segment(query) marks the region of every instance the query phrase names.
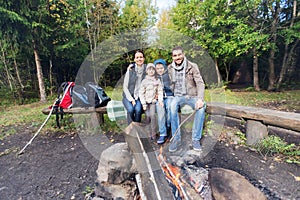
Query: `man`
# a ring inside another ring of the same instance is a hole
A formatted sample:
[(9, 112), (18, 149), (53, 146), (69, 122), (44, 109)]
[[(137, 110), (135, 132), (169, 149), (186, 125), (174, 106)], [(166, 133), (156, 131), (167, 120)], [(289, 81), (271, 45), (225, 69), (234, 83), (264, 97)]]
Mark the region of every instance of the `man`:
[(205, 116), (205, 110), (206, 106), (204, 100), (204, 92), (205, 86), (197, 64), (193, 63), (186, 58), (183, 51), (182, 47), (175, 47), (172, 51), (172, 56), (173, 62), (169, 66), (169, 71), (172, 82), (174, 97), (171, 103), (171, 124), (173, 140), (169, 147), (169, 152), (175, 152), (178, 148), (181, 143), (181, 135), (179, 127), (179, 116), (178, 112), (179, 108), (186, 104), (192, 107), (195, 111), (195, 116), (192, 131), (192, 143), (193, 149), (197, 151), (201, 151), (200, 141), (202, 133)]

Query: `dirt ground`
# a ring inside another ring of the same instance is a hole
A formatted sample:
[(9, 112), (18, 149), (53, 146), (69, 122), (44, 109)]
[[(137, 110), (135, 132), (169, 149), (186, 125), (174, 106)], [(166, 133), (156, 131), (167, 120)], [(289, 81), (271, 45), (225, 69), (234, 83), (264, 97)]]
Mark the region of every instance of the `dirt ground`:
[[(84, 199), (85, 193), (89, 192), (93, 189), (96, 178), (96, 171), (98, 164), (98, 160), (88, 152), (77, 133), (64, 133), (59, 131), (46, 134), (40, 135), (27, 148), (23, 154), (17, 156), (17, 153), (30, 139), (36, 130), (25, 125), (21, 125), (13, 127), (3, 127), (6, 129), (15, 129), (17, 134), (12, 135), (0, 141), (0, 199), (21, 200), (44, 199)], [(202, 160), (197, 164), (207, 167), (222, 167), (236, 171), (248, 178), (251, 183), (262, 190), (266, 194), (269, 199), (300, 199), (300, 169), (299, 165), (286, 163), (277, 159), (271, 158), (265, 158), (248, 148), (222, 141), (217, 143), (212, 151)], [(124, 140), (121, 134), (109, 136), (116, 142), (122, 142)]]

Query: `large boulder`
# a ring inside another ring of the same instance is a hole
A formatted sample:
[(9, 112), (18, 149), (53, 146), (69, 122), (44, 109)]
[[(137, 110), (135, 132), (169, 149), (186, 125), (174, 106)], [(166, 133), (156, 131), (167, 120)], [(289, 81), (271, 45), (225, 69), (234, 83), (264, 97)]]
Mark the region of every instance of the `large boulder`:
[(265, 200), (267, 199), (265, 195), (258, 189), (255, 187), (247, 180), (241, 175), (234, 171), (226, 169), (220, 168), (212, 168), (209, 173), (209, 181), (211, 186), (212, 194), (213, 198), (216, 200)]
[(133, 157), (130, 152), (126, 143), (117, 143), (108, 148), (102, 152), (99, 162), (98, 168), (96, 172), (98, 177), (97, 176), (97, 180), (99, 183), (106, 182), (113, 184), (118, 184), (123, 182), (128, 179), (130, 179), (135, 172), (135, 166), (134, 162)]

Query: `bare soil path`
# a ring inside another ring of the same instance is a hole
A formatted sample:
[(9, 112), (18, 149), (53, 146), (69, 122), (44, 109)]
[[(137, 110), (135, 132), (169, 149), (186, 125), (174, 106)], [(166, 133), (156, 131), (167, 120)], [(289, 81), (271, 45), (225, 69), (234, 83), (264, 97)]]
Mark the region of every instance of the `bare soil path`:
[[(17, 152), (29, 141), (34, 132), (33, 128), (25, 125), (4, 128), (14, 128), (16, 133), (0, 141), (0, 199), (18, 200), (47, 199), (84, 199), (84, 193), (89, 191), (88, 187), (93, 189), (96, 178), (96, 170), (99, 162), (87, 151), (79, 137), (76, 133), (53, 132), (46, 135), (39, 135), (25, 151), (24, 154), (17, 156)], [(247, 148), (231, 144), (224, 141), (216, 144), (215, 147), (199, 164), (209, 167), (221, 167), (233, 170), (247, 177), (252, 183), (263, 191), (268, 197), (268, 199), (300, 199), (300, 183), (297, 179), (300, 175), (300, 166), (295, 164), (289, 164), (273, 158), (265, 158)], [(114, 136), (114, 142), (124, 141), (122, 135), (120, 134)]]

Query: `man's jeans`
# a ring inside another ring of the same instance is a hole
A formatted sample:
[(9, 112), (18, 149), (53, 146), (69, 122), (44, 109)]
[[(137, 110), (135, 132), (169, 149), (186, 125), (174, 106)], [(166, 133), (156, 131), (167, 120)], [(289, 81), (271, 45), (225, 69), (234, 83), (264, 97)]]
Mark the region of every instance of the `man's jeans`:
[(129, 125), (132, 121), (137, 122), (141, 122), (142, 108), (142, 106), (140, 100), (135, 100), (136, 103), (134, 107), (131, 102), (125, 98), (123, 98), (122, 102), (127, 111), (127, 117), (128, 123)]
[(173, 98), (174, 97), (167, 97), (169, 98), (164, 98), (164, 107), (161, 107), (157, 101), (156, 105), (156, 109), (158, 117), (158, 124), (160, 136), (167, 136), (167, 131), (166, 127), (171, 128), (171, 116), (170, 105)]
[[(179, 120), (179, 116), (178, 112), (179, 108), (185, 105), (188, 105), (195, 109), (195, 105), (198, 98), (190, 98), (183, 96), (173, 97), (171, 104), (171, 121), (172, 135), (173, 137), (175, 133), (178, 128), (180, 123)], [(201, 139), (205, 117), (205, 115), (206, 103), (202, 108), (198, 109), (195, 114), (192, 132), (192, 140), (198, 141)], [(180, 128), (174, 139), (174, 141), (181, 141), (181, 137)]]

